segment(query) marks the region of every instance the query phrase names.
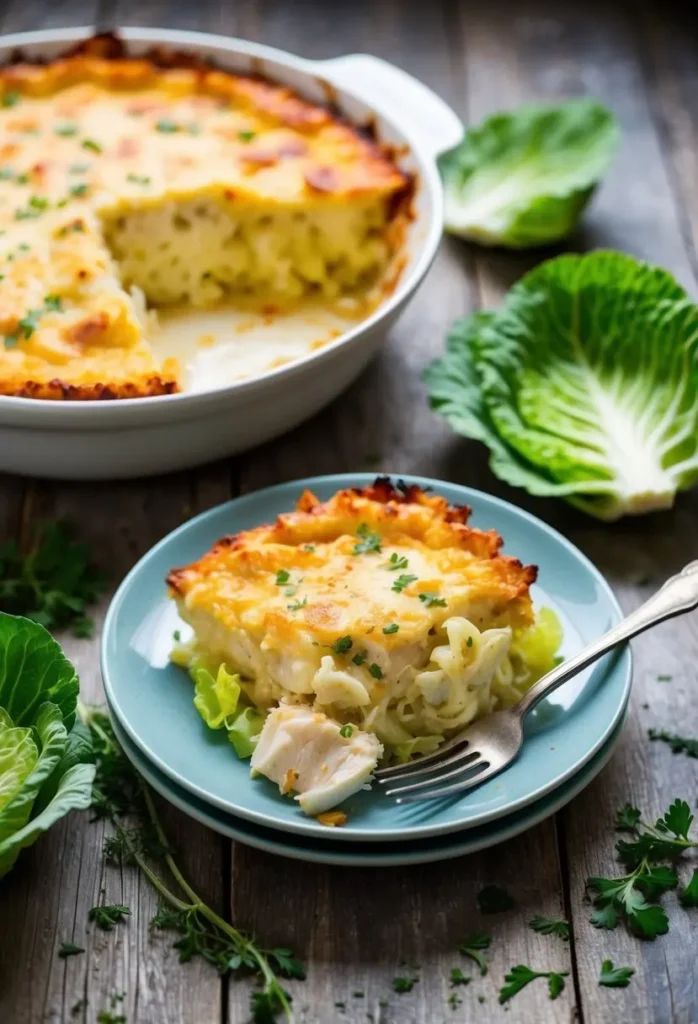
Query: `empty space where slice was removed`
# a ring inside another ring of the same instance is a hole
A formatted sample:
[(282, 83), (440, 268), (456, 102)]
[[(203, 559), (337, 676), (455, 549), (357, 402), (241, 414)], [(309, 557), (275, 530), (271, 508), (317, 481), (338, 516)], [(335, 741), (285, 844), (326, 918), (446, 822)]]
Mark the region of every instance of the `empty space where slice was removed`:
[[(158, 60), (127, 58), (116, 40), (95, 39), (70, 58), (40, 66), (18, 62), (0, 72), (0, 127), (7, 142), (0, 165), (0, 299), (0, 394), (51, 399), (139, 397), (214, 386), (209, 349), (222, 351), (215, 387), (258, 374), (295, 359), (332, 340), (376, 307), (397, 281), (409, 212), (412, 184), (378, 145), (322, 108), (269, 81), (226, 73), (158, 51)], [(258, 350), (252, 360), (243, 349), (245, 339)]]

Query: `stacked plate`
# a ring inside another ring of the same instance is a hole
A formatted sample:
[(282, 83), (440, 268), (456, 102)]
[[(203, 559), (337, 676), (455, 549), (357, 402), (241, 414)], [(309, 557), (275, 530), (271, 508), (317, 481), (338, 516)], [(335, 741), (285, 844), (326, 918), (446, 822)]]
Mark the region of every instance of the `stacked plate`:
[[(296, 802), (280, 796), (276, 786), (264, 779), (249, 780), (249, 763), (237, 759), (224, 732), (208, 730), (192, 703), (192, 685), (186, 673), (169, 661), (173, 632), (181, 625), (173, 602), (166, 597), (164, 580), (170, 569), (196, 560), (221, 536), (273, 520), (279, 513), (290, 510), (306, 487), (325, 500), (340, 488), (366, 486), (374, 478), (368, 474), (347, 474), (295, 481), (241, 497), (189, 521), (154, 547), (130, 572), (116, 594), (105, 623), (102, 656), (104, 683), (115, 730), (129, 758), (154, 789), (185, 813), (217, 831), (249, 845), (296, 859), (347, 865), (378, 866), (435, 861), (482, 849), (518, 834), (555, 812), (581, 791), (609, 760), (621, 730), (630, 692), (631, 660), (628, 647), (607, 657), (559, 689), (529, 715), (523, 752), (506, 772), (464, 795), (399, 807), (375, 786), (347, 800), (348, 821), (343, 828), (329, 828), (304, 815)], [(620, 609), (606, 581), (576, 548), (540, 520), (500, 500), (467, 488), (413, 476), (407, 482), (430, 487), (453, 503), (473, 506), (472, 525), (497, 531), (505, 538), (505, 550), (539, 567), (539, 581), (532, 589), (535, 604), (554, 608), (564, 627), (563, 657), (571, 656), (620, 619)]]

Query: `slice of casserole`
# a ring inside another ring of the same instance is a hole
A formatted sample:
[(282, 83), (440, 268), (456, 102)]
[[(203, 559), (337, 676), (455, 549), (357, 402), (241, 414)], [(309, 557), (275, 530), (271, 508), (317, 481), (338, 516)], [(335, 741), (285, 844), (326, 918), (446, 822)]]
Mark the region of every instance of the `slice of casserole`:
[(340, 491), (324, 503), (306, 491), (293, 512), (279, 516), (276, 522), (223, 538), (195, 564), (171, 572), (167, 581), (182, 618), (192, 626), (195, 639), (177, 653), (177, 661), (214, 670), (222, 664), (238, 675), (245, 698), (262, 713), (280, 704), (306, 706), (337, 724), (375, 734), (389, 757), (401, 758), (435, 749), (443, 738), (499, 706), (514, 702), (536, 678), (551, 667), (561, 637), (555, 616), (545, 609), (535, 618), (529, 591), (537, 570), (500, 553), (501, 537), (467, 526), (470, 510), (412, 486), (394, 487), (387, 478), (378, 478), (370, 488)]
[(326, 108), (306, 102), (289, 89), (261, 79), (224, 72), (181, 55), (159, 51), (146, 58), (130, 59), (112, 37), (96, 37), (71, 56), (42, 65), (20, 62), (0, 68), (0, 394), (56, 398), (127, 397), (171, 392), (180, 388), (180, 369), (174, 361), (158, 366), (149, 350), (147, 306), (211, 307), (227, 300), (252, 309), (280, 310), (309, 299), (367, 311), (392, 287), (399, 272), (412, 184), (382, 147)]

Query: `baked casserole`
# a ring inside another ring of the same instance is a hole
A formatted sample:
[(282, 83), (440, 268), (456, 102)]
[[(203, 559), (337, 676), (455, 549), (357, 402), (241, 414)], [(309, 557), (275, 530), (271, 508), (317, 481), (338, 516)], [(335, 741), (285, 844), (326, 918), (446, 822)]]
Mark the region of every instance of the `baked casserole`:
[(149, 343), (152, 311), (163, 307), (212, 308), (229, 301), (244, 309), (284, 310), (307, 300), (371, 310), (396, 282), (410, 211), (411, 183), (385, 148), (327, 107), (309, 103), (288, 88), (260, 78), (229, 73), (180, 54), (158, 51), (143, 58), (129, 58), (114, 36), (92, 38), (71, 55), (42, 65), (20, 61), (0, 69), (0, 362), (0, 394), (48, 399), (123, 398), (172, 393), (182, 388), (182, 371), (176, 359), (157, 360)]
[(210, 726), (229, 728), (237, 753), (252, 754), (252, 767), (295, 793), (308, 814), (325, 810), (365, 784), (380, 757), (402, 760), (437, 749), (441, 742), (478, 717), (515, 702), (534, 681), (551, 668), (562, 636), (556, 616), (547, 608), (534, 613), (530, 592), (537, 570), (501, 553), (502, 537), (468, 526), (469, 508), (452, 506), (442, 497), (380, 477), (366, 489), (340, 491), (324, 503), (306, 491), (293, 512), (279, 516), (276, 522), (223, 538), (196, 563), (171, 572), (167, 581), (182, 619), (192, 627), (193, 639), (177, 644), (172, 658), (190, 670), (196, 682), (196, 704)]

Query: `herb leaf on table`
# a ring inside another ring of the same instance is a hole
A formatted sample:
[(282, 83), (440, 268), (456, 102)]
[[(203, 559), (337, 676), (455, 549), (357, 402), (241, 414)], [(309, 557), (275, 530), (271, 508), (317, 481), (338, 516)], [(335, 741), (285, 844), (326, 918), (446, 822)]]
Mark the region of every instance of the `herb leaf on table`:
[(648, 736), (651, 741), (661, 741), (670, 746), (672, 753), (677, 754), (684, 754), (689, 757), (694, 758), (698, 758), (698, 738), (687, 738), (676, 735), (663, 730), (658, 730), (651, 728), (648, 731)]
[(88, 546), (73, 540), (70, 529), (62, 522), (46, 522), (40, 528), (28, 552), (23, 552), (18, 544), (12, 541), (0, 546), (0, 610), (32, 619), (51, 631), (71, 627), (75, 636), (92, 637), (94, 630), (94, 622), (87, 614), (88, 607), (95, 602), (106, 587), (107, 577), (93, 566)]
[(689, 849), (698, 847), (698, 842), (688, 837), (694, 817), (687, 802), (677, 799), (653, 826), (643, 823), (628, 804), (619, 813), (616, 826), (633, 834), (632, 840), (619, 840), (616, 847), (619, 858), (627, 870), (626, 874), (615, 878), (589, 877), (586, 884), (593, 894), (595, 909), (590, 921), (595, 927), (611, 929), (616, 927), (619, 919), (625, 920), (631, 931), (639, 937), (652, 940), (668, 931), (669, 921), (665, 911), (657, 902), (663, 894), (677, 886), (679, 877), (673, 867), (663, 862), (678, 857)]
[(698, 908), (698, 869), (694, 869), (690, 880), (686, 886), (679, 892), (678, 898), (681, 905), (685, 908)]
[[(190, 886), (180, 871), (157, 812), (149, 788), (133, 768), (118, 744), (107, 715), (95, 709), (83, 709), (83, 718), (91, 734), (97, 768), (93, 796), (95, 816), (109, 821), (115, 834), (105, 841), (105, 853), (112, 860), (135, 864), (159, 894), (163, 904), (150, 922), (152, 927), (172, 931), (178, 935), (175, 945), (182, 962), (199, 954), (222, 973), (247, 971), (256, 974), (263, 986), (251, 996), (251, 1010), (254, 1024), (273, 1024), (278, 1014), (283, 1013), (288, 1024), (294, 1021), (290, 994), (280, 985), (279, 976), (297, 978), (304, 976), (303, 968), (288, 948), (280, 947), (266, 950), (215, 912)], [(166, 872), (167, 882), (160, 874)]]
[(121, 905), (106, 905), (102, 904), (91, 908), (88, 913), (88, 919), (96, 924), (102, 930), (109, 931), (113, 929), (115, 925), (122, 921), (131, 914), (131, 910), (127, 906)]
[(484, 951), (489, 949), (491, 942), (491, 936), (484, 933), (478, 933), (468, 937), (457, 947), (460, 953), (476, 962), (480, 970), (481, 976), (485, 976), (488, 971), (488, 966)]
[(551, 999), (556, 999), (564, 989), (564, 978), (570, 973), (566, 971), (536, 972), (526, 965), (520, 964), (513, 967), (505, 977), (506, 984), (499, 990), (499, 1003), (505, 1003), (532, 981), (538, 978), (548, 978), (549, 995)]
[(625, 967), (620, 967), (614, 968), (612, 960), (604, 960), (602, 964), (601, 971), (599, 978), (599, 984), (608, 987), (627, 987), (631, 978), (635, 972), (633, 968)]
[(570, 927), (569, 922), (563, 919), (550, 919), (540, 916), (536, 916), (528, 922), (531, 929), (541, 934), (552, 935), (565, 940), (569, 939), (570, 933)]

